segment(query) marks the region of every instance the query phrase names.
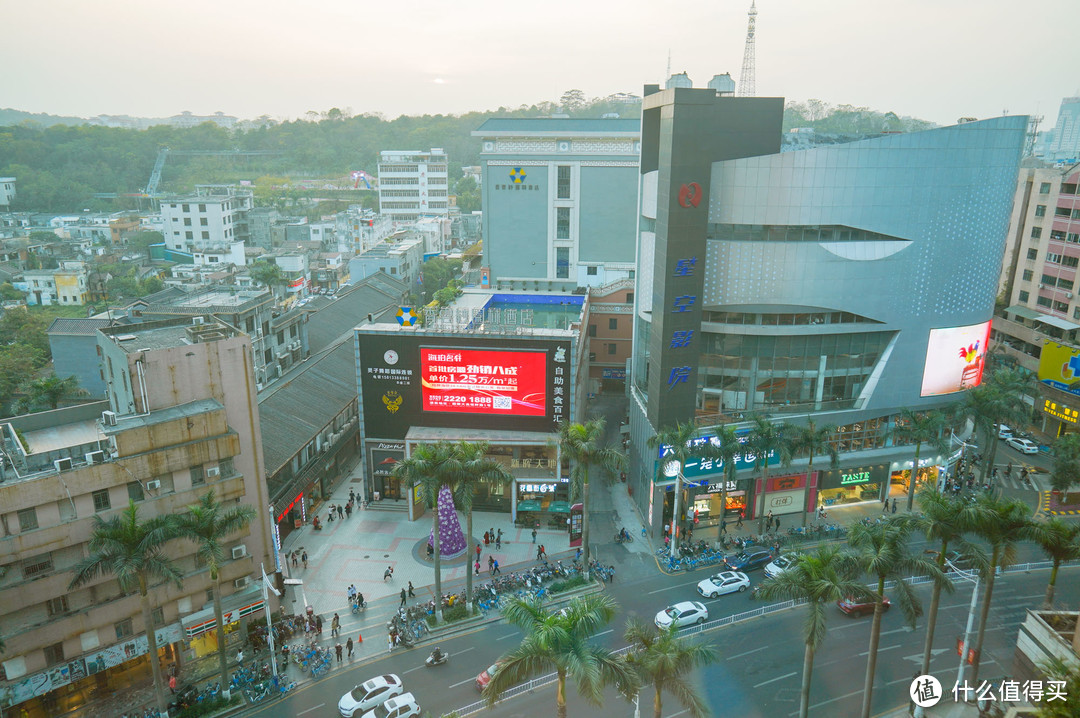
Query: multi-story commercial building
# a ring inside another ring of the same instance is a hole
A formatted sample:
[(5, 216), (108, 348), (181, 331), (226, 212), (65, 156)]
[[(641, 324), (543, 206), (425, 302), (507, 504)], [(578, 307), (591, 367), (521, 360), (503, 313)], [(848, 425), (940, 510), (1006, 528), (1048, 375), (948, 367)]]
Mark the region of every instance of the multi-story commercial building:
[(607, 392), (625, 394), (626, 365), (631, 355), (634, 311), (634, 280), (626, 278), (598, 287), (590, 288), (585, 306), (588, 367), (588, 393), (593, 394)]
[[(746, 516), (800, 514), (821, 504), (880, 499), (912, 469), (913, 448), (897, 445), (889, 431), (902, 411), (949, 406), (981, 379), (1013, 191), (1027, 125), (1025, 116), (1010, 116), (932, 130), (781, 153), (782, 98), (730, 98), (710, 89), (660, 89), (650, 86), (644, 98), (637, 286), (630, 416), (633, 496), (655, 529), (673, 515), (674, 481), (659, 472), (662, 451), (648, 450), (649, 437), (674, 423), (697, 419), (706, 438), (713, 426), (732, 426), (745, 437), (751, 413), (778, 420), (836, 425), (840, 470), (808, 474), (797, 467), (761, 486), (752, 456), (737, 459), (734, 486), (723, 481), (719, 466), (693, 466), (684, 471), (692, 486), (679, 499), (692, 515), (717, 521), (723, 511), (746, 510)], [(950, 457), (929, 455), (920, 477), (934, 476)]]
[(428, 152), (390, 150), (381, 152), (378, 167), (380, 212), (391, 217), (396, 222), (412, 221), (423, 216), (446, 216), (449, 212), (448, 189), (448, 157), (441, 148), (434, 148)]
[(496, 118), (485, 121), (472, 135), (481, 139), (484, 266), (488, 268), (490, 287), (505, 289), (539, 289), (568, 291), (579, 286), (596, 286), (633, 276), (637, 193), (637, 166), (640, 149), (640, 122), (636, 119), (587, 119), (555, 118), (533, 119)]
[[(23, 704), (34, 715), (60, 715), (82, 704), (91, 687), (102, 696), (129, 682), (131, 672), (149, 675), (146, 632), (137, 588), (120, 586), (114, 574), (98, 575), (79, 588), (69, 589), (74, 566), (86, 556), (95, 518), (111, 519), (134, 501), (142, 518), (182, 511), (210, 489), (224, 502), (243, 501), (258, 508), (251, 527), (226, 538), (227, 560), (219, 576), (223, 607), (232, 619), (263, 608), (258, 590), (248, 580), (258, 576), (260, 562), (271, 572), (277, 566), (266, 490), (249, 338), (220, 322), (173, 321), (133, 327), (102, 328), (98, 342), (110, 401), (7, 419), (0, 426), (4, 459), (0, 477), (0, 513), (5, 531), (0, 540), (0, 614), (5, 640), (0, 702), (6, 709)], [(216, 649), (211, 592), (217, 590), (191, 541), (175, 541), (165, 546), (165, 554), (183, 573), (182, 583), (159, 583), (148, 586), (160, 662), (179, 664)]]
[(1052, 162), (1075, 162), (1080, 161), (1080, 97), (1067, 97), (1062, 99), (1056, 124), (1054, 128), (1046, 132), (1045, 140), (1039, 144), (1038, 153), (1042, 159)]
[(195, 195), (164, 197), (160, 203), (165, 243), (169, 249), (191, 254), (196, 265), (228, 263), (242, 266), (246, 264), (244, 247), (249, 235), (246, 214), (253, 206), (252, 191), (230, 186), (206, 185), (197, 187)]

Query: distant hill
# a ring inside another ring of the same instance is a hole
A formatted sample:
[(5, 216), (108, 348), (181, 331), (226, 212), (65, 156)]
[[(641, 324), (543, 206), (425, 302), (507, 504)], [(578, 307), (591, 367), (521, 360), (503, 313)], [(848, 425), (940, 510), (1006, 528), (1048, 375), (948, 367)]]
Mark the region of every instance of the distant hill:
[(33, 113), (7, 108), (0, 108), (0, 126), (8, 126), (17, 125), (27, 122), (33, 123), (43, 127), (47, 127), (60, 124), (67, 125), (81, 125), (90, 121), (85, 118), (52, 115), (45, 113)]

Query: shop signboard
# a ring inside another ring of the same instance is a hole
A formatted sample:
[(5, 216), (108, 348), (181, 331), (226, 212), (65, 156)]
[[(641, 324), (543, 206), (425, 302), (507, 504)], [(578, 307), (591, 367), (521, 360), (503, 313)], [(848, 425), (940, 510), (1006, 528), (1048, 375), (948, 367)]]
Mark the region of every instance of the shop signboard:
[(822, 472), (820, 476), (820, 489), (834, 489), (888, 481), (889, 477), (889, 467), (885, 464), (847, 468)]
[(410, 332), (365, 332), (362, 328), (357, 331), (358, 353), (358, 379), (368, 437), (384, 439), (384, 443), (402, 440), (412, 426), (522, 431), (554, 432), (569, 413), (573, 386), (572, 347), (569, 338), (491, 337), (476, 335), (449, 337)]
[[(690, 458), (683, 468), (683, 479), (690, 479), (724, 472), (724, 464), (722, 460)], [(757, 456), (752, 452), (746, 452), (735, 456), (735, 470), (754, 469)], [(714, 436), (698, 437), (691, 440), (688, 445), (694, 446), (709, 442), (719, 446), (720, 441), (718, 437)], [(664, 444), (659, 448), (659, 458), (663, 464), (665, 458), (672, 454), (672, 446)], [(776, 465), (779, 461), (779, 456), (775, 450), (769, 453), (767, 462), (769, 466)], [(744, 444), (748, 441), (749, 432), (744, 430), (737, 437), (739, 442)]]
[(1080, 395), (1080, 348), (1075, 347), (1055, 342), (1048, 341), (1042, 346), (1037, 376), (1039, 381), (1050, 386), (1075, 395)]
[(990, 321), (973, 325), (931, 329), (929, 335), (921, 391), (922, 397), (948, 394), (976, 387), (981, 383), (990, 330)]
[(570, 532), (569, 530), (570, 547), (581, 547), (583, 530), (583, 503), (576, 503), (571, 506), (570, 519)]
[(1066, 422), (1073, 424), (1077, 424), (1080, 417), (1080, 411), (1065, 404), (1048, 399), (1044, 401), (1043, 412), (1060, 420)]
[(806, 474), (774, 477), (770, 477), (765, 490), (770, 493), (775, 492), (792, 490), (804, 487), (806, 482)]
[(771, 512), (776, 515), (801, 512), (804, 504), (805, 489), (764, 494), (764, 512)]

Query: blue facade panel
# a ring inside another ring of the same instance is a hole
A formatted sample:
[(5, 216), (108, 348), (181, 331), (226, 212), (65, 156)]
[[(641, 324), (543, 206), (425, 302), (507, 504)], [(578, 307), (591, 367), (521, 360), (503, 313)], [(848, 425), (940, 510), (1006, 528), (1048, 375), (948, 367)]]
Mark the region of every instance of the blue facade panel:
[(605, 167), (583, 166), (580, 171), (579, 242), (578, 259), (583, 262), (634, 262), (636, 225), (638, 172), (636, 167)]
[(65, 335), (49, 335), (55, 374), (62, 379), (71, 376), (77, 376), (80, 387), (87, 392), (87, 397), (93, 399), (103, 399), (106, 395), (106, 385), (100, 373), (96, 335), (77, 336)]
[[(524, 166), (520, 168), (499, 165), (486, 167), (483, 178), (484, 186), (485, 261), (494, 269), (496, 276), (503, 275), (543, 278), (548, 275), (548, 229), (550, 200), (548, 192), (549, 174), (547, 166)], [(511, 174), (517, 169), (525, 174), (519, 183), (513, 180), (519, 174)], [(499, 238), (495, 242), (488, 238)]]

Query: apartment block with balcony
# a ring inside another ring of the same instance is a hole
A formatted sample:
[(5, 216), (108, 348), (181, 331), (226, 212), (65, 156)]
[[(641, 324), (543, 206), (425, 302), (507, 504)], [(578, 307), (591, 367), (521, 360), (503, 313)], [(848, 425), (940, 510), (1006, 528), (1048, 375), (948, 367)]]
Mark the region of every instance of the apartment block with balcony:
[[(260, 510), (250, 528), (226, 539), (227, 559), (219, 580), (225, 612), (262, 611), (261, 598), (250, 581), (262, 562), (270, 572), (276, 566), (263, 473), (261, 443), (248, 337), (219, 322), (194, 326), (184, 320), (100, 330), (98, 345), (110, 388), (110, 401), (12, 418), (0, 423), (0, 507), (2, 569), (0, 573), (0, 617), (6, 644), (0, 688), (0, 706), (37, 715), (58, 715), (91, 702), (93, 711), (111, 715), (107, 697), (119, 687), (149, 680), (146, 633), (138, 591), (122, 588), (111, 574), (100, 575), (79, 589), (69, 590), (74, 565), (87, 556), (95, 518), (112, 518), (134, 501), (142, 518), (181, 512), (211, 489), (221, 501), (250, 503)], [(185, 575), (180, 585), (166, 583), (149, 586), (160, 662), (181, 664), (217, 650), (212, 621), (212, 582), (191, 541), (170, 541), (165, 551)]]
[(434, 148), (427, 152), (391, 150), (381, 152), (378, 167), (380, 212), (391, 217), (394, 222), (411, 222), (423, 216), (447, 216), (449, 212), (448, 185), (448, 157), (441, 148)]
[(229, 263), (241, 266), (245, 264), (244, 246), (249, 237), (247, 213), (253, 206), (252, 191), (230, 186), (205, 185), (197, 187), (194, 195), (175, 196), (162, 198), (160, 205), (165, 242), (168, 249), (191, 254), (196, 265)]

